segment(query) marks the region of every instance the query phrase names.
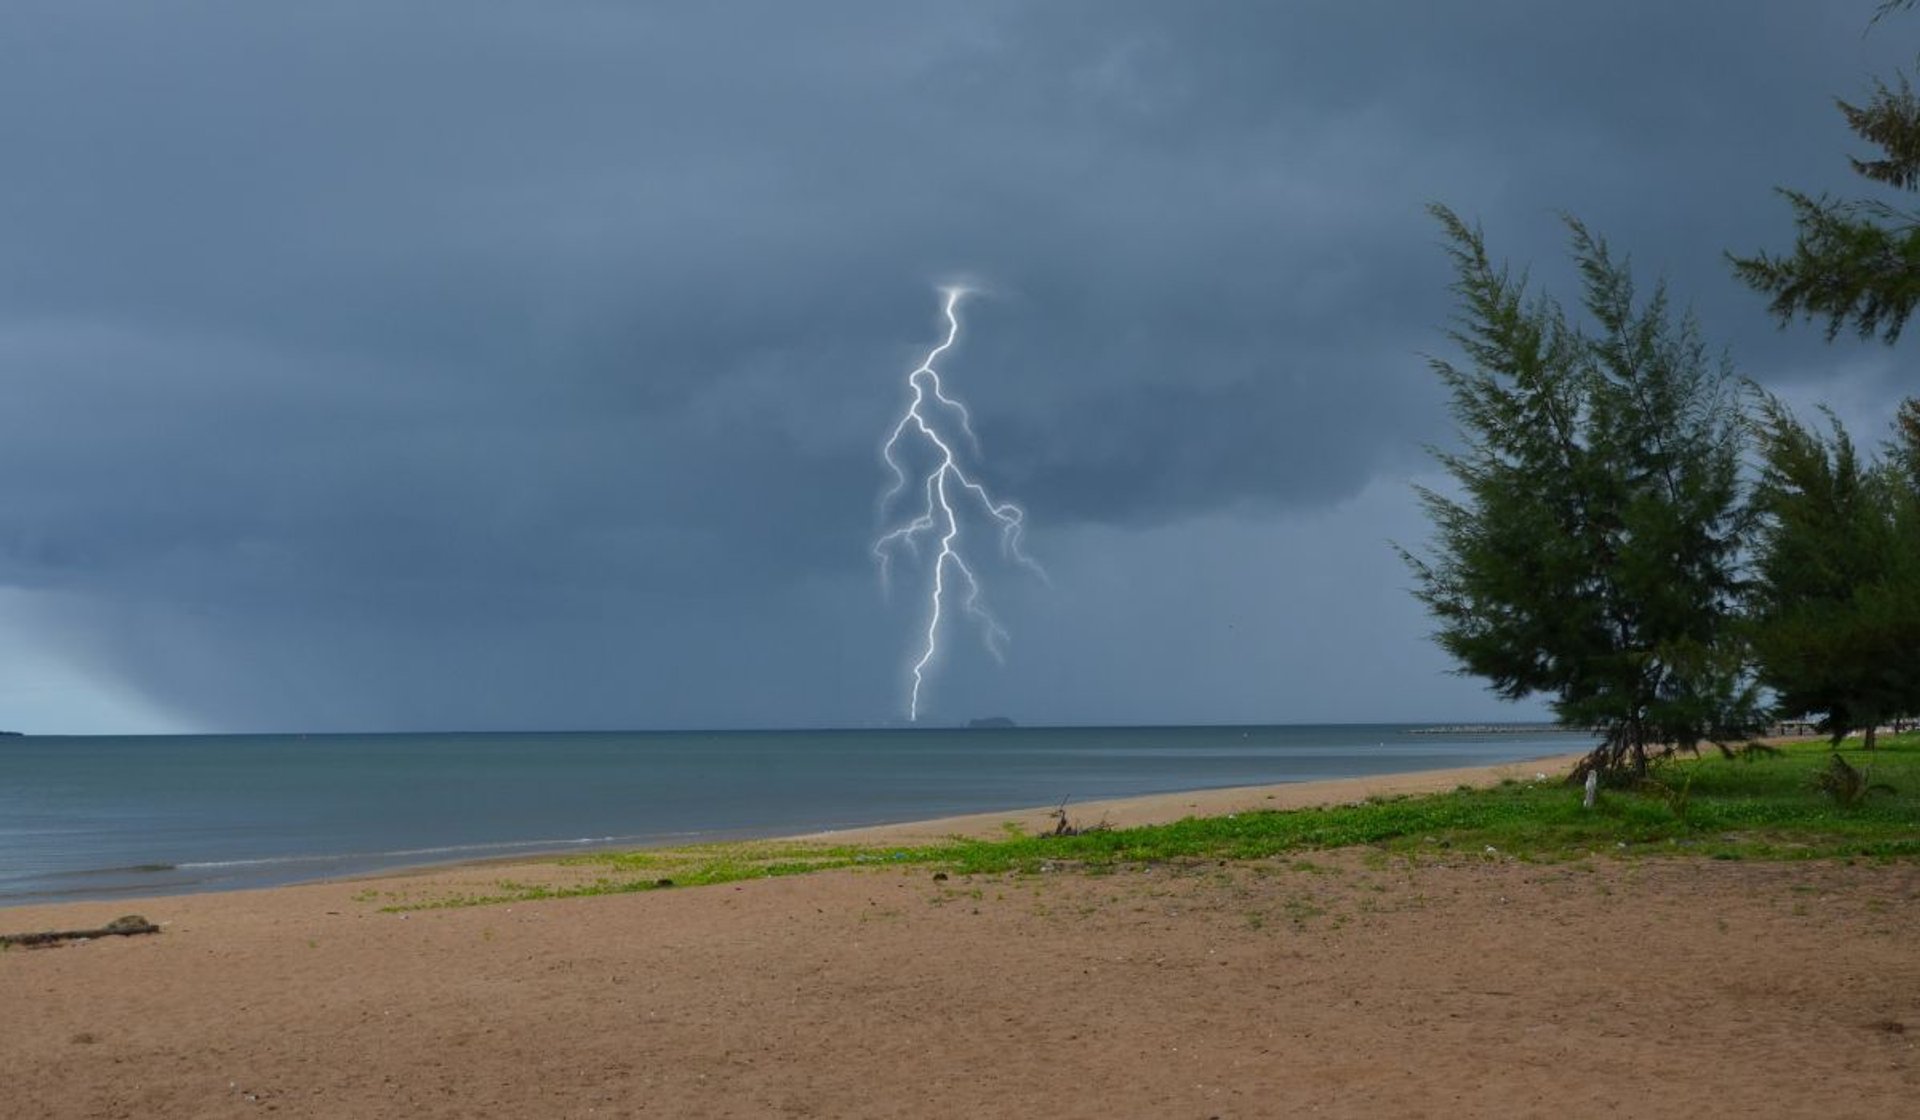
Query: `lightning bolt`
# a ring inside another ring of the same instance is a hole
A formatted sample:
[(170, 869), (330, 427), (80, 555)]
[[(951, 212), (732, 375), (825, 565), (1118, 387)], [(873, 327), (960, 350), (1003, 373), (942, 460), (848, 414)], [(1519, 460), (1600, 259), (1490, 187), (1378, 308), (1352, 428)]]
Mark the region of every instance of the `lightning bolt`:
[(882, 446), (882, 457), (894, 480), (879, 502), (883, 517), (913, 482), (899, 455), (902, 443), (917, 439), (927, 446), (931, 459), (921, 483), (926, 499), (918, 514), (882, 532), (872, 545), (884, 593), (890, 589), (893, 555), (903, 547), (917, 557), (923, 540), (938, 541), (929, 594), (929, 613), (922, 650), (911, 668), (909, 719), (917, 722), (920, 696), (929, 667), (936, 656), (951, 582), (958, 588), (960, 609), (979, 626), (983, 643), (997, 661), (1003, 661), (1007, 632), (984, 605), (981, 584), (960, 550), (964, 531), (955, 503), (970, 503), (998, 527), (1001, 556), (1028, 569), (1045, 582), (1047, 573), (1022, 548), (1026, 513), (1013, 502), (997, 499), (962, 466), (955, 441), (942, 432), (958, 430), (977, 459), (981, 448), (965, 405), (946, 394), (935, 365), (956, 343), (960, 334), (959, 304), (968, 293), (963, 287), (942, 288), (947, 334), (906, 377), (911, 400)]

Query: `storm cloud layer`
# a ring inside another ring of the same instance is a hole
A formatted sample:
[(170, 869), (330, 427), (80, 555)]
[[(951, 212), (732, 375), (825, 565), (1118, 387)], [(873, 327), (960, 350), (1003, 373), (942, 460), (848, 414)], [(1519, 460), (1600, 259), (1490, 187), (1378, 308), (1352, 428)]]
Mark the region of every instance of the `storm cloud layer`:
[(1867, 32), (1874, 4), (1084, 3), (10, 4), (0, 25), (0, 724), (45, 731), (860, 725), (897, 719), (919, 605), (909, 593), (882, 600), (867, 549), (885, 476), (876, 454), (912, 366), (940, 332), (938, 285), (972, 283), (964, 340), (942, 369), (974, 409), (989, 482), (1023, 501), (1053, 588), (996, 578), (987, 590), (1014, 639), (1006, 668), (958, 644), (928, 693), (936, 722), (1002, 712), (1035, 722), (1486, 718), (1510, 711), (1446, 674), (1387, 542), (1425, 536), (1407, 489), (1451, 430), (1422, 353), (1444, 349), (1448, 274), (1425, 204), (1439, 200), (1484, 223), (1493, 248), (1565, 292), (1563, 211), (1579, 215), (1690, 304), (1743, 371), (1801, 401), (1830, 400), (1871, 439), (1910, 380), (1904, 352), (1776, 329), (1722, 258), (1791, 240), (1777, 185), (1855, 193), (1844, 160), (1854, 141), (1830, 103), (1912, 59), (1920, 17), (1893, 17)]

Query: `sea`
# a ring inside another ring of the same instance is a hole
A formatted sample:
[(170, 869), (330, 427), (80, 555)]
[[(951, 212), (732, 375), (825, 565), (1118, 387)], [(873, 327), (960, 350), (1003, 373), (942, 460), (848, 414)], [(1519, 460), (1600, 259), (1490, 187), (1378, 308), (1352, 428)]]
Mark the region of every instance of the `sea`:
[(108, 737), (8, 737), (0, 740), (0, 906), (271, 886), (420, 865), (623, 846), (761, 837), (1182, 790), (1291, 782), (1501, 763), (1587, 748), (1591, 736), (1534, 726), (1350, 725), (1259, 726), (287, 735)]

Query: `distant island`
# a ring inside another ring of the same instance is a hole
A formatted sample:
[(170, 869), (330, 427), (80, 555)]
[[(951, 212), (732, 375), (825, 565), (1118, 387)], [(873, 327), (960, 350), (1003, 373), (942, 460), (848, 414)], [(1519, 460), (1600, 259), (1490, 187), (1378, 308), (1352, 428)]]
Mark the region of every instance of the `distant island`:
[(970, 729), (1008, 729), (1018, 727), (1013, 719), (1003, 716), (994, 716), (971, 719), (966, 726)]

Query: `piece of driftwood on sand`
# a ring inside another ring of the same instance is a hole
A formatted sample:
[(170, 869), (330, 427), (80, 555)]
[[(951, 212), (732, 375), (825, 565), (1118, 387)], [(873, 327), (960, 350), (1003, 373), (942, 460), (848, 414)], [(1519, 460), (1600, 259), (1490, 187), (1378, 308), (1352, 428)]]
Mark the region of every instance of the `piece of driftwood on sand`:
[(161, 928), (139, 915), (128, 915), (117, 919), (104, 926), (90, 929), (0, 934), (0, 946), (21, 946), (26, 947), (50, 945), (65, 941), (82, 940), (111, 936), (128, 936), (157, 933)]

